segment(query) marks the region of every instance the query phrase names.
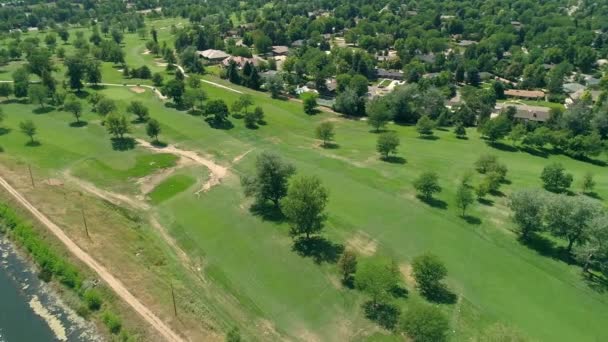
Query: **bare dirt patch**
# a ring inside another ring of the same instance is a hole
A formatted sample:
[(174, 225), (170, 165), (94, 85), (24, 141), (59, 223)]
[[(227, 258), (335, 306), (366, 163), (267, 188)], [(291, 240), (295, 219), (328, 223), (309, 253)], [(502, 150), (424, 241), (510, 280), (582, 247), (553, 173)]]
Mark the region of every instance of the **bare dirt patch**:
[(143, 53), (142, 51), (142, 55), (147, 55), (151, 53), (151, 51), (147, 49), (146, 50), (145, 49)]
[(254, 150), (253, 148), (252, 148), (241, 154), (235, 157), (232, 161), (233, 164), (237, 163), (242, 159), (248, 154)]
[(63, 186), (64, 184), (62, 180), (54, 178), (50, 178), (46, 180), (45, 179), (44, 183), (50, 186)]
[(413, 269), (411, 265), (406, 263), (404, 264), (399, 265), (399, 269), (406, 283), (410, 286), (414, 287), (416, 284), (416, 282), (413, 275)]
[(159, 170), (159, 171), (147, 176), (138, 179), (137, 183), (140, 187), (140, 191), (144, 196), (150, 192), (163, 181), (173, 174), (177, 170), (187, 166), (193, 165), (195, 163), (193, 161), (184, 157), (180, 157), (176, 163), (176, 165), (172, 167)]
[(369, 256), (374, 255), (377, 249), (377, 241), (362, 231), (357, 231), (355, 235), (348, 239), (346, 243), (347, 246), (355, 251), (360, 254), (365, 256)]
[(140, 139), (135, 140), (142, 146), (156, 152), (170, 153), (187, 158), (195, 162), (208, 168), (210, 172), (210, 176), (208, 180), (197, 193), (206, 192), (214, 186), (219, 184), (223, 178), (228, 175), (228, 169), (225, 167), (215, 163), (212, 159), (203, 157), (194, 151), (183, 150), (171, 145), (162, 148), (153, 146), (147, 141)]
[(150, 208), (146, 203), (122, 194), (116, 193), (99, 188), (93, 184), (78, 178), (71, 175), (66, 171), (64, 175), (67, 181), (69, 181), (73, 183), (83, 190), (89, 193), (116, 205), (121, 205), (125, 204), (133, 208), (141, 210), (146, 210)]
[(131, 87), (130, 90), (138, 94), (144, 93), (146, 90), (145, 88), (137, 86), (133, 86), (135, 87)]

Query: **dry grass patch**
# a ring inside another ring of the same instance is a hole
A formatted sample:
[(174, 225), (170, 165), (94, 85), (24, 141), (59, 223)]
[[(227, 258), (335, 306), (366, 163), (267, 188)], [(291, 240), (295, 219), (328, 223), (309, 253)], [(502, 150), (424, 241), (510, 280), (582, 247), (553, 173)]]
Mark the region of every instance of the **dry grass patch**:
[(359, 254), (366, 256), (370, 256), (374, 255), (377, 249), (377, 241), (362, 231), (357, 231), (355, 235), (348, 239), (346, 243), (347, 246)]

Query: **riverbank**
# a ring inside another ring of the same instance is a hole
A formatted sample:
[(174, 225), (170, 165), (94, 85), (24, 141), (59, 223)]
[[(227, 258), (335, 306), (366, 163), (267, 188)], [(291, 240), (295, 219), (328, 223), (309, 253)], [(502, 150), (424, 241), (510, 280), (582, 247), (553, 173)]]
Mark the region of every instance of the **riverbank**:
[(94, 324), (77, 315), (60, 297), (52, 287), (38, 278), (36, 269), (5, 236), (0, 233), (0, 300), (2, 307), (0, 314), (0, 341), (103, 341)]

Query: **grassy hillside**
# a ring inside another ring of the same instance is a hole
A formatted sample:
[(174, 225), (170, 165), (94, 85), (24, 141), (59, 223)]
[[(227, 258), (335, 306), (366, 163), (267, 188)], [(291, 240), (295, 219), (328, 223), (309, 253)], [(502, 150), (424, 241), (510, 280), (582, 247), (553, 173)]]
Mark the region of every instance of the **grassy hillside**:
[[(253, 215), (249, 209), (251, 202), (243, 196), (238, 177), (252, 170), (256, 155), (263, 151), (275, 152), (294, 164), (300, 174), (317, 174), (330, 191), (327, 226), (323, 234), (329, 241), (326, 252), (341, 246), (353, 248), (363, 257), (380, 256), (394, 258), (399, 264), (409, 296), (396, 302), (404, 308), (420, 299), (406, 275), (412, 258), (424, 252), (436, 253), (447, 264), (449, 285), (460, 298), (455, 304), (441, 306), (451, 316), (454, 340), (470, 340), (496, 321), (511, 326), (536, 340), (565, 341), (591, 341), (608, 339), (608, 296), (589, 287), (582, 278), (580, 268), (550, 257), (517, 242), (505, 197), (516, 188), (540, 188), (540, 172), (550, 162), (560, 162), (574, 175), (576, 187), (586, 172), (595, 173), (598, 195), (605, 201), (608, 197), (608, 175), (606, 168), (558, 155), (533, 155), (517, 150), (490, 148), (473, 129), (468, 131), (469, 140), (456, 139), (452, 132), (438, 131), (436, 140), (419, 139), (414, 127), (388, 126), (402, 138), (398, 155), (404, 159), (400, 164), (380, 161), (375, 150), (377, 136), (364, 121), (349, 120), (327, 113), (310, 116), (304, 114), (299, 103), (270, 99), (266, 94), (240, 89), (253, 95), (255, 105), (264, 108), (267, 124), (253, 130), (247, 129), (241, 119), (229, 118), (235, 127), (228, 129), (213, 129), (200, 117), (177, 111), (161, 102), (148, 91), (138, 95), (125, 87), (108, 87), (100, 91), (124, 105), (137, 98), (149, 107), (151, 116), (162, 123), (161, 141), (210, 156), (231, 171), (221, 184), (204, 193), (195, 194), (195, 176), (188, 174), (171, 178), (158, 185), (151, 195), (151, 209), (190, 256), (203, 260), (205, 276), (238, 301), (247, 314), (235, 320), (247, 333), (277, 332), (306, 340), (344, 340), (375, 339), (384, 334), (362, 316), (361, 304), (365, 299), (359, 292), (343, 288), (331, 256), (304, 257), (294, 251), (287, 224)], [(115, 151), (99, 117), (87, 109), (83, 118), (89, 124), (81, 128), (70, 127), (71, 114), (54, 110), (38, 115), (34, 105), (5, 101), (2, 105), (7, 117), (2, 125), (6, 128), (0, 142), (5, 151), (1, 157), (7, 164), (16, 160), (34, 165), (42, 174), (37, 177), (56, 177), (68, 171), (103, 188), (137, 196), (136, 181), (176, 162), (173, 158), (138, 147), (125, 151)], [(470, 211), (471, 220), (462, 220), (454, 202), (455, 190), (460, 178), (471, 169), (476, 159), (485, 152), (495, 154), (509, 169), (508, 184), (486, 204), (476, 203)], [(429, 170), (437, 172), (443, 189), (434, 207), (416, 199), (411, 181), (421, 173)], [(335, 122), (337, 149), (322, 149), (314, 138), (314, 126), (326, 120)], [(40, 146), (26, 146), (27, 138), (19, 132), (18, 122), (32, 119), (38, 125)], [(141, 55), (143, 41), (136, 42), (136, 35), (126, 35), (128, 58), (135, 64), (152, 61)], [(231, 104), (238, 95), (204, 83), (204, 88), (211, 99), (220, 98)], [(133, 125), (133, 136), (146, 139), (143, 125)], [(112, 81), (116, 76), (104, 68), (104, 81)], [(203, 300), (214, 293), (200, 293)], [(256, 324), (246, 324), (251, 316)]]

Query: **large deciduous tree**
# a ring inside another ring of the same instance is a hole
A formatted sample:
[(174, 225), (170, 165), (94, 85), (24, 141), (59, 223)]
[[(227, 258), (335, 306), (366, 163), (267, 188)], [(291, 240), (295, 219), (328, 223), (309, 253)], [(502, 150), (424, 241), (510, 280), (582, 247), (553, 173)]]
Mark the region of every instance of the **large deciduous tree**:
[(282, 210), (291, 225), (291, 229), (290, 233), (294, 236), (305, 235), (306, 239), (309, 239), (311, 234), (319, 233), (323, 228), (327, 216), (324, 212), (328, 199), (328, 191), (322, 184), (320, 179), (315, 176), (297, 176), (290, 182), (286, 196), (281, 201)]
[(248, 176), (241, 177), (241, 182), (246, 196), (253, 196), (258, 204), (263, 204), (269, 200), (278, 208), (280, 204), (280, 200), (287, 194), (288, 182), (289, 178), (295, 173), (295, 167), (281, 159), (278, 155), (266, 152), (264, 152), (257, 157), (255, 165), (255, 174)]

